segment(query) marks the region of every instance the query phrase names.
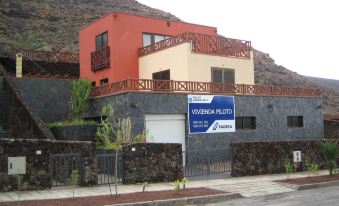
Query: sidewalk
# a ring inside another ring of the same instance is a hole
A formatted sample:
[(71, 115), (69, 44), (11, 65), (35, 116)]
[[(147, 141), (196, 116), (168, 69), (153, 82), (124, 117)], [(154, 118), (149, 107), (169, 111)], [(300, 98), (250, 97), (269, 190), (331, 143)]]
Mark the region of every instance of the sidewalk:
[[(244, 177), (207, 180), (193, 180), (188, 183), (188, 188), (204, 187), (221, 190), (229, 192), (238, 193), (245, 197), (263, 196), (264, 195), (295, 191), (297, 188), (293, 187), (289, 185), (272, 182), (276, 180), (286, 179), (286, 174), (277, 174), (275, 175), (268, 175)], [(69, 187), (59, 187), (48, 190), (21, 192), (21, 200), (36, 200), (49, 199), (68, 198), (72, 197), (72, 189)], [(76, 188), (75, 195), (77, 197), (107, 195), (109, 194), (108, 184), (103, 186), (87, 187)], [(173, 190), (173, 183), (155, 183), (147, 185), (146, 191), (150, 191)], [(118, 185), (118, 193), (121, 194), (138, 192), (142, 192), (142, 185)], [(0, 194), (0, 202), (17, 201), (19, 195), (15, 192), (4, 192)], [(309, 173), (304, 172), (300, 173), (294, 173), (289, 175), (290, 178), (307, 177)], [(329, 173), (325, 170), (319, 172), (320, 175)], [(115, 192), (113, 184), (112, 186), (112, 192)]]

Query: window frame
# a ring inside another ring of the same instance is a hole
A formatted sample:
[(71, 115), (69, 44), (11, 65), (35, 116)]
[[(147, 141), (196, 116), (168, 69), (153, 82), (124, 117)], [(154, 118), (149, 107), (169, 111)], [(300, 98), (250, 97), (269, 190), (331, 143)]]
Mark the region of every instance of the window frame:
[[(235, 69), (228, 68), (212, 67), (211, 68), (211, 81), (212, 83), (221, 84), (235, 84)], [(222, 74), (221, 81), (223, 82), (216, 82), (215, 80), (214, 71), (219, 71), (223, 72), (220, 74)], [(233, 81), (231, 82), (226, 82), (225, 73), (228, 72), (232, 72), (233, 77)]]
[[(142, 35), (142, 47), (146, 47), (156, 43), (159, 42), (159, 41), (155, 41), (156, 36), (160, 37), (164, 37), (162, 38), (164, 39), (160, 40), (161, 41), (164, 40), (171, 38), (171, 36), (162, 34), (157, 34), (153, 33), (143, 32)], [(149, 35), (150, 37), (150, 44), (148, 45), (144, 45), (144, 35)]]
[(101, 79), (100, 82), (100, 86), (106, 85), (109, 84), (109, 79), (107, 78), (103, 78), (105, 79)]
[[(235, 119), (236, 122), (235, 123), (236, 130), (253, 130), (257, 129), (256, 121), (256, 117), (254, 116), (237, 116)], [(245, 127), (245, 120), (249, 120), (250, 126), (251, 127)], [(240, 128), (239, 125), (239, 120), (240, 122)]]
[(303, 116), (299, 115), (300, 116), (287, 116), (287, 127), (290, 128), (303, 128), (304, 126), (304, 121)]
[[(96, 35), (95, 40), (95, 47), (96, 51), (100, 50), (108, 46), (108, 31), (106, 31), (98, 35)], [(104, 42), (104, 36), (106, 36), (106, 42)], [(96, 39), (100, 38), (99, 41), (98, 40)], [(98, 42), (99, 42), (100, 42), (99, 44), (101, 45), (98, 45)]]

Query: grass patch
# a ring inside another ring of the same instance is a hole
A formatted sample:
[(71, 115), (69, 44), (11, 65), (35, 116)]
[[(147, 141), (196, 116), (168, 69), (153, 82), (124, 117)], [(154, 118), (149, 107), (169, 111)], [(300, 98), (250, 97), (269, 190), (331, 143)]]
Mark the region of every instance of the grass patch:
[(84, 120), (80, 119), (82, 120), (65, 121), (61, 122), (53, 122), (47, 123), (47, 126), (50, 128), (66, 126), (72, 126), (89, 125), (98, 125), (98, 123), (96, 121), (92, 120)]

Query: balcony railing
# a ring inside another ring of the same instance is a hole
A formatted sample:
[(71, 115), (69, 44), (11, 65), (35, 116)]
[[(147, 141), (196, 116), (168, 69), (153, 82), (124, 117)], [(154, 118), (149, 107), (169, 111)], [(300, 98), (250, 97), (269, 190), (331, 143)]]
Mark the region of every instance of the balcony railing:
[(171, 93), (171, 92), (182, 93), (214, 94), (237, 95), (247, 95), (270, 96), (279, 96), (302, 97), (320, 97), (320, 90), (311, 88), (295, 88), (275, 86), (254, 85), (236, 84), (219, 84), (207, 82), (197, 82), (183, 81), (163, 80), (136, 79), (128, 79), (121, 81), (110, 84), (105, 85), (96, 87), (92, 89), (92, 97), (106, 96), (120, 93), (129, 92), (160, 92)]
[(208, 35), (193, 33), (185, 33), (178, 35), (139, 49), (139, 56), (143, 56), (149, 54), (186, 42), (191, 42), (191, 51), (197, 53), (207, 54), (211, 55), (215, 55), (231, 57), (250, 58), (251, 42), (242, 40), (226, 38), (221, 36), (216, 36)]
[[(28, 50), (20, 49), (20, 53), (22, 53), (25, 59), (25, 60), (32, 61), (48, 62), (59, 63), (69, 63), (78, 64), (79, 62), (79, 57), (78, 53), (66, 52), (60, 52), (42, 51)], [(11, 54), (10, 54), (12, 59), (15, 59), (18, 52), (18, 49), (16, 49), (12, 48), (11, 50)]]
[(94, 71), (107, 67), (110, 65), (110, 46), (109, 48), (108, 46), (96, 51), (95, 51), (91, 53), (91, 70)]

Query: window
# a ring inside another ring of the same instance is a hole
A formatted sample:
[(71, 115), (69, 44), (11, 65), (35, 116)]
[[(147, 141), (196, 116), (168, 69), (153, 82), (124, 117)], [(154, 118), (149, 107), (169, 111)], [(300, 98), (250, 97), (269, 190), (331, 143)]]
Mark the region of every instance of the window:
[(94, 87), (96, 86), (96, 82), (94, 81), (91, 82), (93, 88)]
[(236, 117), (236, 129), (241, 130), (245, 130), (256, 129), (256, 117)]
[(292, 128), (299, 127), (303, 127), (303, 116), (287, 116), (287, 126)]
[(218, 68), (212, 67), (212, 81), (213, 83), (228, 84), (234, 84), (235, 82), (235, 73), (234, 69), (230, 69)]
[(99, 50), (104, 48), (108, 46), (108, 34), (109, 33), (105, 32), (101, 34), (96, 36), (96, 50)]
[(155, 80), (170, 80), (170, 70), (164, 70), (166, 71), (157, 72), (152, 74), (152, 78)]
[[(157, 72), (152, 74), (153, 81), (154, 80), (170, 80), (170, 70), (164, 70), (166, 71)], [(168, 81), (154, 81), (154, 85), (153, 85), (155, 90), (166, 90), (170, 89), (170, 82)]]
[(142, 45), (143, 47), (148, 46), (157, 42), (170, 38), (170, 36), (162, 35), (155, 34), (143, 33), (143, 45)]
[(108, 84), (108, 78), (104, 78), (106, 79), (101, 79), (100, 81), (100, 85), (104, 85)]

